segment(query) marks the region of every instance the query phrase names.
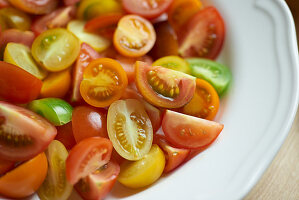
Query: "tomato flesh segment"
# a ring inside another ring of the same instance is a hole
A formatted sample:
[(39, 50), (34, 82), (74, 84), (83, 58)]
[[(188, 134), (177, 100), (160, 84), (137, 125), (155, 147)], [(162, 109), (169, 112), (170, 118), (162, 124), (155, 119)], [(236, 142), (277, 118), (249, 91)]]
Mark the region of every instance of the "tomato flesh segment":
[(172, 111), (166, 109), (162, 122), (162, 128), (167, 140), (168, 141), (177, 147), (185, 148), (190, 149), (197, 149), (205, 147), (211, 144), (218, 136), (222, 130), (224, 126), (216, 122), (203, 119), (187, 115)]

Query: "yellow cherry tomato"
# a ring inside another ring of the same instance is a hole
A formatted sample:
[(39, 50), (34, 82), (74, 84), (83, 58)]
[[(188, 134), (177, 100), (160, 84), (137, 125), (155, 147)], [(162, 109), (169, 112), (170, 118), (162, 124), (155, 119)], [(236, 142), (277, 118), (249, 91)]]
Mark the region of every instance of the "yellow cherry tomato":
[(155, 61), (152, 65), (153, 66), (160, 66), (174, 70), (186, 73), (187, 74), (191, 74), (191, 72), (189, 66), (189, 65), (185, 60), (178, 56), (165, 56)]
[(44, 32), (37, 37), (34, 41), (32, 47), (32, 54), (35, 60), (47, 69), (47, 70), (55, 72), (57, 71), (61, 71), (71, 66), (78, 56), (80, 49), (80, 42), (78, 38), (74, 34), (67, 30), (62, 28), (57, 28), (55, 29), (51, 29)]
[(5, 49), (4, 54), (4, 61), (15, 65), (18, 66), (28, 72), (40, 79), (44, 79), (47, 75), (47, 71), (42, 68), (40, 68), (32, 57), (30, 49), (26, 45), (18, 43), (8, 43)]
[(165, 165), (165, 157), (163, 152), (159, 147), (158, 145), (154, 144), (151, 148), (150, 152), (146, 155), (140, 160), (136, 161), (125, 161), (121, 166), (120, 173), (118, 179), (119, 182), (124, 185), (130, 188), (139, 188), (147, 186), (155, 182), (161, 175), (164, 169)]
[(31, 20), (29, 16), (25, 13), (20, 10), (10, 7), (6, 7), (8, 8), (2, 8), (0, 11), (0, 17), (2, 20), (4, 24), (1, 23), (2, 32), (4, 29), (13, 28), (18, 29), (23, 31), (31, 29), (30, 28), (31, 24)]
[(107, 39), (97, 34), (95, 34), (87, 32), (84, 31), (84, 27), (86, 23), (86, 22), (78, 20), (74, 20), (70, 22), (69, 22), (67, 26), (67, 29), (78, 37), (80, 41), (88, 44), (92, 47), (97, 51), (100, 52), (106, 49), (110, 46), (110, 41)]
[(56, 72), (49, 74), (49, 75), (43, 82), (42, 89), (41, 87), (40, 97), (43, 98), (51, 97), (62, 98), (65, 96), (69, 89), (71, 84), (71, 77), (70, 70), (68, 69), (60, 72)]

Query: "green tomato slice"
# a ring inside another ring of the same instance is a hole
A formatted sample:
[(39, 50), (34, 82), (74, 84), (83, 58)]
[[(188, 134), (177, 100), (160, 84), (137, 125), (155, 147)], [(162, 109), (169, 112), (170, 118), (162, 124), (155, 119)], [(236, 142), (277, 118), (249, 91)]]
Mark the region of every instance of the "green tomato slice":
[(32, 101), (28, 106), (29, 109), (44, 117), (54, 125), (56, 126), (60, 126), (66, 124), (71, 121), (73, 108), (72, 107), (72, 106), (63, 100), (56, 98), (43, 98), (45, 99), (40, 99)]
[(178, 71), (188, 74), (192, 73), (190, 71), (189, 65), (185, 60), (178, 56), (165, 56), (155, 61), (152, 65), (153, 66), (160, 66), (174, 70)]
[(190, 58), (185, 60), (188, 62), (191, 69), (191, 75), (195, 76), (195, 77), (203, 79), (207, 81), (215, 88), (217, 92), (220, 97), (224, 95), (228, 89), (232, 81), (232, 74), (229, 68), (224, 65), (221, 64), (211, 60), (198, 58)]

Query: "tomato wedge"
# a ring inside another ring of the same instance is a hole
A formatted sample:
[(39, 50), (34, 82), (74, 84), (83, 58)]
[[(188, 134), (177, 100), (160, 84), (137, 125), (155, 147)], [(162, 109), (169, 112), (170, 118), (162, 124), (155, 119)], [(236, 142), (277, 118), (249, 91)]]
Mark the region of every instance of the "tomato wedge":
[(197, 13), (187, 22), (185, 30), (183, 36), (179, 40), (180, 45), (179, 50), (180, 55), (184, 57), (202, 57), (211, 59), (215, 59), (219, 54), (224, 42), (225, 34), (225, 27), (224, 22), (220, 14), (215, 7), (207, 7)]
[(10, 3), (17, 8), (26, 12), (33, 14), (44, 14), (52, 12), (57, 6), (59, 1), (57, 0), (40, 0), (36, 1), (30, 0), (9, 0)]
[(159, 16), (164, 12), (166, 11), (173, 1), (174, 0), (133, 0), (135, 1), (129, 0), (123, 0), (122, 3), (125, 10), (130, 13), (139, 15), (146, 18), (151, 19), (155, 18)]
[(91, 137), (86, 139), (85, 139), (80, 142), (76, 145), (73, 148), (69, 153), (69, 155), (66, 161), (66, 176), (68, 181), (73, 185), (79, 181), (80, 179), (85, 177), (92, 173), (96, 172), (96, 170), (108, 163), (110, 159), (113, 147), (111, 142), (109, 139), (98, 137)]
[(113, 144), (113, 146), (119, 155), (129, 160), (138, 160), (148, 153), (151, 147), (152, 142), (153, 138), (153, 131), (152, 127), (151, 122), (146, 112), (142, 103), (135, 99), (129, 99), (125, 100), (119, 100), (115, 102), (109, 107), (107, 119), (107, 125), (108, 135)]
[(149, 66), (143, 62), (137, 61), (135, 65), (136, 75), (135, 79), (137, 88), (144, 98), (150, 103), (154, 105), (159, 107), (170, 108), (178, 108), (186, 104), (190, 101), (194, 94), (196, 85), (195, 84), (195, 78), (191, 76), (184, 73), (173, 70), (159, 66)]
[(37, 114), (30, 111), (24, 108), (0, 101), (0, 158), (5, 160), (16, 161), (20, 161), (27, 160), (33, 157), (46, 149), (49, 143), (53, 140), (57, 133), (56, 128), (52, 125), (46, 120)]
[(162, 128), (167, 140), (177, 147), (185, 148), (190, 149), (196, 149), (201, 148), (207, 146), (213, 142), (218, 136), (222, 130), (224, 126), (216, 122), (203, 119), (183, 114), (168, 110), (166, 110), (162, 122)]
[(89, 64), (85, 70), (83, 75), (83, 79), (80, 86), (80, 91), (81, 95), (86, 102), (91, 105), (97, 107), (104, 107), (108, 106), (115, 101), (119, 99), (122, 95), (126, 87), (128, 82), (127, 77), (125, 72), (121, 66), (118, 62), (112, 59), (108, 58), (100, 58), (93, 61)]

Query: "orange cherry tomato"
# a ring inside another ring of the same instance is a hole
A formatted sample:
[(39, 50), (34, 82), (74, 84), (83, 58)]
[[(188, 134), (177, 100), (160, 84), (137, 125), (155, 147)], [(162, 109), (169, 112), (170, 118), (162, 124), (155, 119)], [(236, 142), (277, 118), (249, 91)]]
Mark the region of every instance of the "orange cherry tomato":
[(147, 20), (137, 15), (125, 15), (119, 22), (117, 28), (114, 34), (113, 41), (114, 45), (118, 52), (125, 56), (132, 57), (139, 57), (144, 55), (150, 51), (154, 44), (156, 40), (156, 34), (152, 24)]
[(24, 198), (28, 196), (33, 194), (40, 186), (44, 180), (47, 174), (48, 166), (46, 155), (42, 153), (36, 156), (30, 160), (20, 165), (7, 173), (0, 178), (0, 194), (6, 196), (10, 198)]
[(214, 119), (218, 111), (219, 105), (219, 97), (216, 91), (212, 85), (206, 81), (202, 79), (197, 79), (196, 82), (196, 90), (194, 95), (190, 102), (183, 107), (181, 111), (186, 114), (210, 120)]
[(40, 97), (43, 98), (51, 97), (62, 98), (65, 96), (69, 89), (71, 84), (71, 79), (70, 70), (66, 69), (68, 70), (63, 70), (65, 71), (51, 73), (43, 82), (42, 89), (41, 87)]
[(23, 11), (33, 14), (44, 14), (52, 12), (57, 6), (59, 2), (58, 0), (40, 0), (36, 1), (30, 0), (9, 0), (10, 3), (17, 8)]
[(81, 95), (86, 102), (91, 105), (97, 107), (104, 107), (108, 106), (115, 101), (119, 99), (122, 95), (128, 83), (127, 77), (125, 72), (121, 65), (115, 60), (108, 58), (101, 58), (94, 60), (88, 65), (83, 74), (83, 79), (80, 86), (80, 91)]

